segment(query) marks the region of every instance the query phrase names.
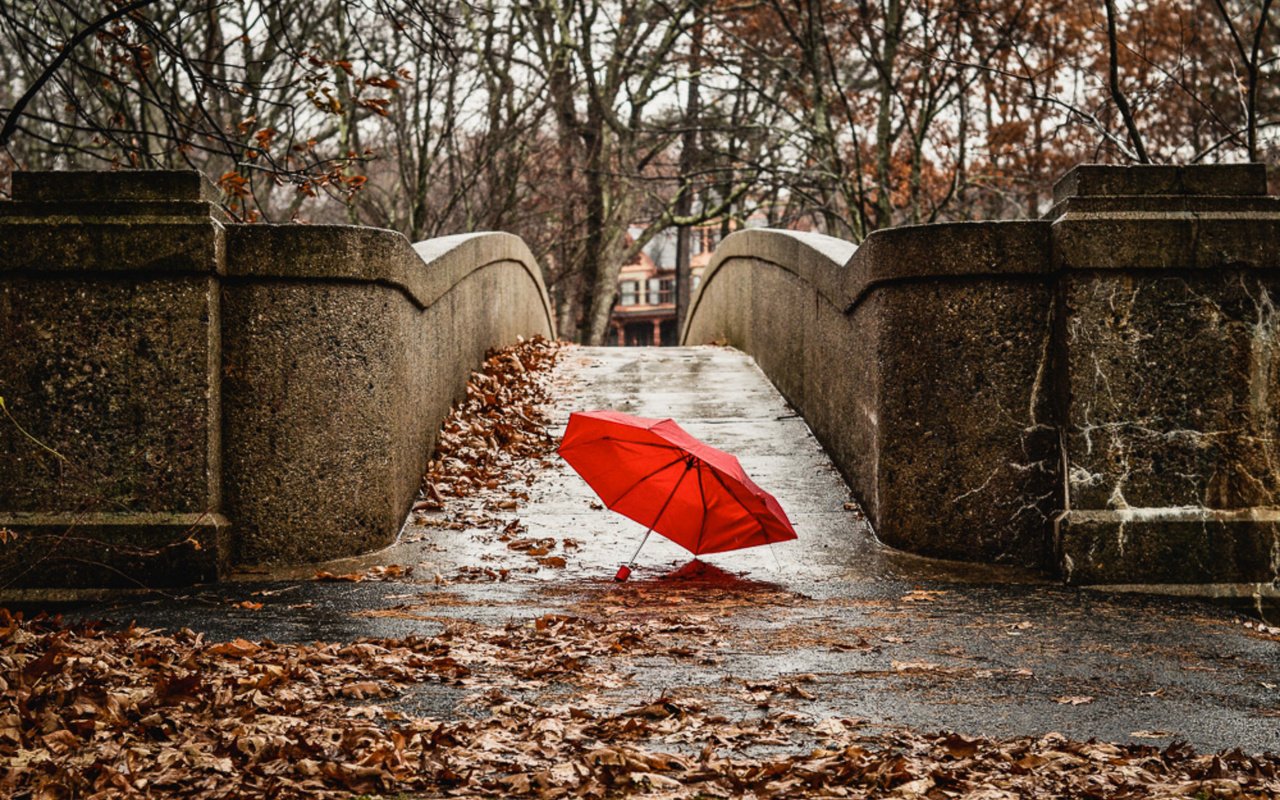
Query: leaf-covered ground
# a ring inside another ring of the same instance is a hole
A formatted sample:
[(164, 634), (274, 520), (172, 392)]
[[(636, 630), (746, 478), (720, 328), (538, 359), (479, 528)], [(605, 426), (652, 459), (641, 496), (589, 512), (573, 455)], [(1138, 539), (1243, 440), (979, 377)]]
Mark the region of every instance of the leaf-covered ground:
[[(556, 615), (495, 628), (456, 622), (434, 638), (290, 646), (241, 640), (213, 643), (190, 631), (67, 627), (47, 618), (27, 622), (0, 612), (0, 679), (4, 691), (0, 714), (1, 791), (8, 797), (345, 797), (352, 793), (466, 796), (604, 797), (631, 794), (677, 797), (1098, 797), (1274, 797), (1280, 794), (1280, 758), (1235, 752), (1199, 756), (1187, 748), (1070, 741), (1057, 734), (1003, 741), (904, 731), (871, 733), (857, 720), (811, 717), (786, 709), (785, 698), (806, 696), (808, 676), (773, 684), (742, 686), (768, 712), (726, 717), (690, 691), (656, 697), (616, 712), (594, 702), (598, 691), (627, 681), (626, 664), (647, 653), (697, 661), (713, 628), (666, 615), (608, 620)], [(426, 683), (465, 688), (461, 714), (446, 720), (408, 716), (397, 709), (396, 697)], [(544, 696), (539, 703), (513, 697), (531, 692)]]
[[(1040, 617), (987, 617), (956, 626), (944, 646), (912, 647), (907, 621), (933, 617), (950, 626), (947, 588), (914, 588), (882, 601), (809, 597), (783, 585), (747, 580), (698, 562), (670, 576), (600, 589), (544, 581), (536, 593), (495, 600), (498, 587), (571, 571), (581, 550), (573, 536), (530, 535), (519, 515), (555, 444), (548, 432), (549, 372), (565, 351), (536, 339), (490, 357), (443, 428), (408, 537), (467, 537), (487, 559), (433, 572), (433, 564), (395, 564), (321, 569), (313, 578), (325, 589), (392, 586), (385, 602), (358, 612), (365, 619), (420, 621), (440, 631), (430, 636), (306, 644), (242, 638), (214, 642), (191, 630), (97, 625), (0, 613), (0, 796), (16, 798), (169, 797), (216, 798), (529, 796), (534, 797), (1153, 797), (1280, 797), (1280, 757), (1229, 752), (1199, 755), (1164, 730), (1134, 729), (1127, 744), (1075, 741), (1046, 729), (1031, 737), (993, 738), (905, 728), (851, 716), (830, 696), (887, 681), (895, 692), (952, 696), (987, 687), (1019, 687), (1041, 681), (1034, 652), (1052, 646)], [(1089, 709), (1110, 689), (1093, 676), (1043, 689), (1055, 707)], [(1020, 661), (979, 660), (965, 648), (983, 635), (1025, 645)], [(273, 612), (288, 586), (242, 597), (219, 613), (259, 617)], [(1280, 655), (1280, 630), (1253, 621), (1232, 626), (1265, 652)], [(1188, 671), (1213, 670), (1241, 659), (1218, 651), (1177, 654)], [(795, 652), (825, 653), (826, 672), (790, 669)], [(1235, 663), (1242, 680), (1268, 685), (1271, 673)], [(1117, 661), (1130, 657), (1115, 642), (1079, 643), (1110, 648)], [(513, 602), (495, 622), (492, 603)]]

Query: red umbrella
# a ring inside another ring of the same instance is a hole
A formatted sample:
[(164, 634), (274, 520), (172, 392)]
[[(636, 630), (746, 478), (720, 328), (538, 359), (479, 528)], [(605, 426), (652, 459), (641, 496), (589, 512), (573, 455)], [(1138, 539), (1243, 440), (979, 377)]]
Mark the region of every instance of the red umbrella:
[(670, 419), (658, 420), (641, 418), (614, 411), (572, 412), (558, 452), (581, 475), (609, 508), (650, 527), (632, 559), (620, 568), (616, 580), (627, 580), (631, 565), (653, 530), (697, 555), (733, 550), (795, 539), (796, 533), (777, 500), (749, 479), (736, 457), (698, 441)]

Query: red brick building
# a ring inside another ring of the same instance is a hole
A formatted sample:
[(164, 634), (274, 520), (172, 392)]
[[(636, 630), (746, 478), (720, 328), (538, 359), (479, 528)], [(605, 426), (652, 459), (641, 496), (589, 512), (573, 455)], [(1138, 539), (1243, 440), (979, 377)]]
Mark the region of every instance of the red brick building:
[[(620, 270), (618, 298), (613, 309), (607, 341), (611, 345), (634, 346), (675, 346), (679, 336), (675, 315), (675, 230), (656, 236), (646, 249)], [(691, 244), (692, 290), (696, 291), (702, 272), (709, 262), (719, 237), (718, 226), (694, 228)]]

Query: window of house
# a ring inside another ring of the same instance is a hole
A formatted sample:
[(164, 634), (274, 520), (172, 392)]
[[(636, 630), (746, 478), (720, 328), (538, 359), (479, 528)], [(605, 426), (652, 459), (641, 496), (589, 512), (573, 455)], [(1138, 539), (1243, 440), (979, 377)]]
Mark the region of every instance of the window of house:
[(639, 304), (639, 281), (622, 281), (620, 285), (620, 298), (619, 305), (624, 306), (629, 306)]
[(668, 304), (675, 302), (675, 278), (661, 278), (659, 285), (659, 303)]
[(657, 278), (650, 278), (647, 282), (647, 303), (651, 305), (656, 305), (661, 303), (661, 279)]

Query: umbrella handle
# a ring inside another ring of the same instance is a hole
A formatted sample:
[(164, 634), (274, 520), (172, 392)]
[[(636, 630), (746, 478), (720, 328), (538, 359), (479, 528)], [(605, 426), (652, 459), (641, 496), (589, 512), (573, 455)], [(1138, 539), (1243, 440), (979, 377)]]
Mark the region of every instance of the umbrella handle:
[(614, 578), (616, 582), (625, 582), (629, 577), (636, 560), (642, 548), (652, 532), (652, 528), (650, 528), (642, 539), (639, 545), (631, 558), (620, 567)]

